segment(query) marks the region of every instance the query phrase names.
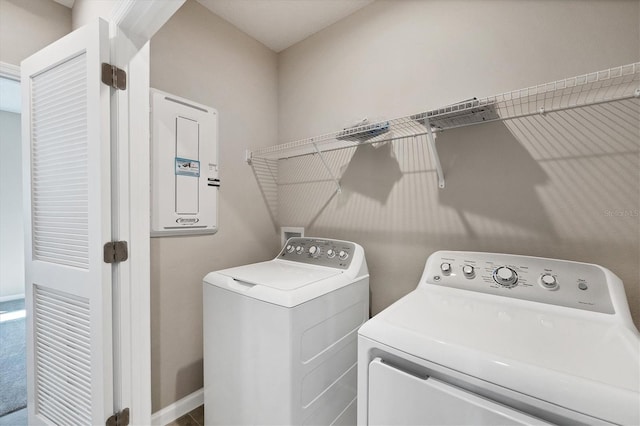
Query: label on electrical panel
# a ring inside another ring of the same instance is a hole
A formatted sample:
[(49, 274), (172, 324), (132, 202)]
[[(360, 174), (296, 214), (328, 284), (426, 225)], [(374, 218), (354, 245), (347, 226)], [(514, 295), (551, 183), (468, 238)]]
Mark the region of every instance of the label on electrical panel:
[(200, 161), (175, 157), (175, 173), (176, 175), (196, 177), (200, 177)]

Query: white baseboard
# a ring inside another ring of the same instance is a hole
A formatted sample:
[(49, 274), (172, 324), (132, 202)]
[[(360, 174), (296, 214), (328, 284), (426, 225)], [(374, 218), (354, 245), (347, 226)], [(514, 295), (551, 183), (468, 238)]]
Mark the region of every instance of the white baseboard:
[(15, 295), (1, 296), (0, 297), (0, 302), (10, 301), (19, 299), (23, 299), (25, 296), (25, 294), (13, 294)]
[(152, 414), (151, 419), (151, 424), (155, 426), (163, 426), (168, 424), (198, 407), (204, 403), (204, 391), (202, 388), (194, 392), (166, 407)]

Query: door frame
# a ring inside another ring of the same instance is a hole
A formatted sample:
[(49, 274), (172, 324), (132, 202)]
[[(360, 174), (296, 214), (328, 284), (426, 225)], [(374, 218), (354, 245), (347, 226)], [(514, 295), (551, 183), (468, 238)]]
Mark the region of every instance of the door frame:
[(131, 409), (130, 424), (151, 425), (151, 366), (150, 293), (150, 214), (149, 137), (150, 39), (187, 0), (149, 0), (142, 2), (134, 0), (118, 0), (108, 19), (111, 25), (112, 49), (112, 63), (127, 70), (127, 90), (115, 91), (112, 97), (112, 123), (114, 150), (119, 166), (114, 170), (113, 195), (114, 238), (129, 242), (129, 261), (121, 264), (116, 268), (114, 276), (118, 305), (114, 311), (114, 336), (118, 335), (120, 342), (114, 346), (115, 371), (119, 378), (114, 397), (115, 408), (119, 410), (127, 407)]

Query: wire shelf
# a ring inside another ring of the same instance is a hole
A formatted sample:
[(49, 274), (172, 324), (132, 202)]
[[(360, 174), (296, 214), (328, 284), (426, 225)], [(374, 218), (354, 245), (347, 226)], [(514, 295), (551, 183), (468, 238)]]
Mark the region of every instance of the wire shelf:
[(640, 97), (640, 62), (630, 64), (517, 90), (479, 99), (471, 99), (451, 105), (395, 119), (344, 129), (340, 131), (263, 148), (247, 152), (247, 161), (257, 158), (277, 160), (357, 146), (366, 143), (378, 143), (420, 136), (459, 127), (500, 120), (506, 120), (614, 101)]

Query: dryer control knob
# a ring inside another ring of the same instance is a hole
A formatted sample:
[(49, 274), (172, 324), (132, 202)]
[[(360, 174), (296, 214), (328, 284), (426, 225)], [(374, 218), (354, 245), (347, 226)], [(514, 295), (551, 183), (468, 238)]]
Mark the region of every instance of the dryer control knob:
[(297, 246), (296, 249), (296, 253), (298, 254), (302, 254), (304, 252), (304, 248), (300, 246)]
[(289, 244), (289, 245), (286, 246), (286, 251), (287, 253), (291, 253), (295, 250), (294, 246)]
[(332, 249), (328, 249), (327, 252), (327, 257), (330, 258), (334, 258), (336, 254), (334, 250)]
[(469, 265), (464, 265), (462, 269), (463, 273), (465, 277), (470, 279), (475, 277), (475, 270), (473, 266)]
[(493, 274), (494, 281), (500, 285), (508, 288), (513, 287), (517, 284), (518, 276), (516, 272), (512, 269), (505, 266), (503, 266), (496, 269)]
[(342, 260), (346, 260), (349, 256), (348, 252), (341, 250), (338, 254), (339, 259)]
[(318, 246), (311, 246), (308, 250), (309, 253), (312, 257), (317, 258), (320, 254), (320, 250)]

